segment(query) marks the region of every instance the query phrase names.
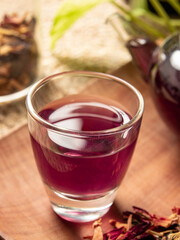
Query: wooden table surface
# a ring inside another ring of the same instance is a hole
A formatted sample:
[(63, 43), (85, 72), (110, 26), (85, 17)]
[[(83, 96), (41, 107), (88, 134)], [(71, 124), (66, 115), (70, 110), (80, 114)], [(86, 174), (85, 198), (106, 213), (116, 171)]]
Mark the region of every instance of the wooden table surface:
[[(130, 210), (133, 205), (144, 208), (152, 213), (168, 216), (171, 212), (171, 208), (175, 206), (180, 206), (180, 140), (168, 128), (163, 122), (159, 116), (151, 99), (147, 86), (141, 79), (133, 66), (130, 62), (113, 74), (122, 78), (130, 82), (140, 90), (144, 97), (145, 103), (145, 110), (141, 129), (134, 155), (127, 173), (119, 189), (115, 202), (110, 211), (102, 220), (104, 230), (109, 229), (108, 218), (117, 218), (123, 210)], [(58, 217), (51, 209), (47, 196), (45, 192), (38, 173), (33, 156), (30, 143), (27, 126), (26, 125), (0, 141), (0, 233), (5, 239), (24, 240), (72, 240), (77, 240), (82, 239), (82, 236), (92, 234), (92, 223), (82, 224), (76, 224), (67, 222)]]

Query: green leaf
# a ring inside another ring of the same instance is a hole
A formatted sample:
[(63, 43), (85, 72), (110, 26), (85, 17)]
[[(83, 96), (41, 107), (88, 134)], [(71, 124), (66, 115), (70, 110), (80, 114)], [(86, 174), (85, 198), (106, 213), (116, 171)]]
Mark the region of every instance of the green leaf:
[(169, 3), (180, 16), (180, 6), (179, 1), (173, 0), (167, 0)]
[[(144, 34), (153, 38), (163, 38), (169, 34), (170, 33), (177, 31), (179, 28), (179, 19), (172, 19), (168, 14), (164, 8), (163, 8), (158, 0), (149, 0), (151, 4), (154, 8), (156, 11), (158, 15), (153, 14), (147, 7), (147, 0), (133, 0), (129, 3), (134, 4), (129, 6), (129, 8), (125, 8), (119, 3), (115, 0), (111, 0), (111, 3), (115, 5), (123, 14), (123, 18), (126, 19), (130, 26), (130, 23), (136, 32), (137, 29), (138, 30), (137, 32), (143, 32)], [(167, 1), (171, 4), (174, 9), (179, 13), (180, 9), (179, 3), (178, 3), (174, 1), (179, 1), (177, 0), (165, 0)], [(167, 30), (167, 33), (165, 33), (165, 30)]]
[(51, 37), (51, 45), (52, 49), (54, 48), (56, 43), (59, 38), (61, 38), (66, 31), (80, 18), (87, 12), (94, 7), (99, 4), (103, 2), (108, 2), (105, 0), (66, 0), (62, 5), (55, 17), (54, 20), (50, 33)]
[(130, 1), (130, 5), (131, 9), (140, 9), (138, 8), (142, 9), (146, 9), (147, 11), (148, 7), (148, 3), (147, 0), (132, 0), (134, 1)]
[(173, 26), (171, 25), (170, 18), (168, 14), (162, 6), (157, 0), (150, 0), (151, 3), (154, 8), (160, 17), (161, 16), (166, 22), (167, 26), (171, 32), (174, 32), (175, 30)]

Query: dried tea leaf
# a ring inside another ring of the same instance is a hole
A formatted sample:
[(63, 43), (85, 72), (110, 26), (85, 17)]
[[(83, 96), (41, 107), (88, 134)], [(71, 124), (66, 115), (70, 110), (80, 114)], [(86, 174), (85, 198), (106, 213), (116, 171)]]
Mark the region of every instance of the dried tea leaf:
[(9, 76), (10, 70), (10, 64), (8, 63), (6, 64), (5, 64), (1, 66), (0, 67), (0, 76), (7, 77)]
[(6, 78), (2, 77), (0, 77), (0, 85), (4, 85), (7, 81)]
[(2, 55), (6, 55), (10, 52), (11, 52), (13, 48), (12, 47), (7, 45), (3, 45), (2, 47), (1, 45), (0, 52), (1, 57)]
[(127, 223), (123, 223), (112, 219), (110, 220), (109, 221), (109, 222), (113, 227), (118, 228), (125, 227), (127, 230)]
[(16, 36), (20, 37), (20, 34), (16, 31), (12, 29), (9, 29), (0, 27), (0, 34), (5, 35), (12, 36)]
[(34, 37), (35, 19), (33, 16), (25, 15), (23, 17), (19, 17), (16, 13), (11, 15), (5, 15), (0, 23), (0, 96), (10, 94), (21, 90), (29, 86), (36, 76), (37, 72), (38, 51)]

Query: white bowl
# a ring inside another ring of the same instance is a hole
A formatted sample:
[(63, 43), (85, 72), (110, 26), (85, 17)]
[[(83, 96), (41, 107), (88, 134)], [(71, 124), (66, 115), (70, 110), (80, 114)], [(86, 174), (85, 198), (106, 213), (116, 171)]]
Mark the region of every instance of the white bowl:
[(4, 96), (0, 96), (0, 106), (5, 105), (10, 103), (19, 101), (25, 98), (29, 90), (33, 84), (34, 82), (33, 83), (24, 89), (11, 94), (5, 95)]

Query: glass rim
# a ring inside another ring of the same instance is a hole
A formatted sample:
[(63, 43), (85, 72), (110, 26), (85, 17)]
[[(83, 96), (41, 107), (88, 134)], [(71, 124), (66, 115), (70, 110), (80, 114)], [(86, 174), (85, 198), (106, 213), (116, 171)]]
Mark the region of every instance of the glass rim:
[[(57, 73), (44, 78), (38, 81), (32, 85), (27, 95), (26, 100), (26, 107), (28, 112), (34, 120), (35, 120), (39, 123), (47, 128), (66, 134), (79, 135), (89, 135), (110, 134), (125, 130), (126, 129), (131, 127), (132, 126), (142, 117), (144, 108), (144, 101), (142, 96), (140, 92), (136, 88), (126, 81), (118, 77), (114, 76), (110, 74), (97, 72), (93, 71), (65, 71), (63, 72)], [(135, 95), (136, 95), (139, 102), (138, 107), (138, 111), (137, 109), (136, 113), (128, 122), (117, 127), (106, 130), (94, 131), (89, 131), (75, 130), (59, 127), (45, 120), (41, 117), (39, 115), (34, 108), (31, 100), (38, 89), (47, 82), (51, 79), (52, 79), (59, 76), (67, 75), (71, 75), (75, 74), (87, 76), (92, 77), (104, 78), (110, 80), (110, 79), (123, 85), (124, 85), (133, 91)]]

